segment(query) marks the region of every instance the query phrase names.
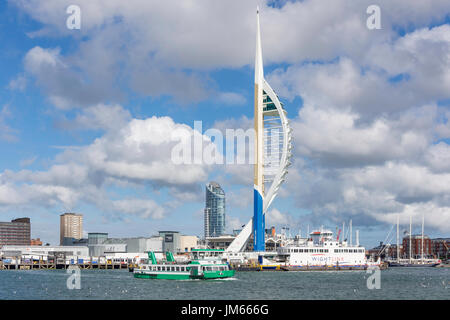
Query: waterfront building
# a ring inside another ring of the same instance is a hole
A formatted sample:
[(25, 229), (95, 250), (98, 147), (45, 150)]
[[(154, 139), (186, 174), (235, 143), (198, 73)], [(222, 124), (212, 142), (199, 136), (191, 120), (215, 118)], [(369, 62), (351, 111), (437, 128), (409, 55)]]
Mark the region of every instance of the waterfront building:
[(30, 245), (31, 241), (31, 229), (30, 218), (24, 217), (26, 218), (21, 218), (15, 219), (10, 222), (0, 222), (0, 245)]
[(204, 234), (205, 238), (210, 237), (215, 237), (223, 235), (225, 232), (225, 193), (224, 191), (217, 182), (211, 182), (206, 185), (206, 204), (204, 212), (205, 216), (204, 221), (205, 224), (204, 229)]
[[(410, 235), (404, 237), (402, 242), (403, 252), (403, 258), (410, 259), (410, 251), (412, 259), (417, 259), (421, 258), (422, 252), (422, 240), (423, 242), (423, 254), (424, 258), (433, 258), (432, 242), (430, 238), (426, 235), (412, 235), (411, 241), (410, 240)], [(411, 251), (410, 248), (410, 242), (411, 242)]]
[(162, 246), (163, 240), (160, 236), (146, 237), (120, 238), (108, 238), (108, 233), (88, 233), (88, 240), (89, 254), (92, 256), (97, 256), (114, 255), (126, 253), (142, 253), (150, 251), (162, 251)]
[(192, 250), (193, 249), (197, 249), (198, 247), (199, 242), (199, 238), (196, 236), (181, 235), (180, 238), (180, 251), (183, 252), (191, 252)]
[(89, 252), (88, 247), (76, 246), (35, 246), (25, 245), (27, 246), (19, 245), (6, 245), (0, 248), (0, 257), (11, 257), (24, 256), (33, 257), (33, 259), (43, 258), (47, 259), (48, 256), (60, 255), (71, 256), (78, 256), (89, 257)]
[(159, 236), (163, 239), (162, 246), (162, 251), (164, 252), (169, 251), (174, 253), (179, 251), (180, 245), (180, 233), (177, 231), (159, 231)]
[(450, 238), (436, 238), (431, 240), (432, 244), (432, 248), (434, 257), (440, 259), (448, 259), (450, 256)]
[(60, 245), (72, 245), (75, 240), (79, 240), (82, 238), (83, 230), (83, 215), (74, 213), (65, 213), (60, 216)]
[(88, 234), (88, 245), (104, 244), (103, 243), (108, 239), (108, 233), (101, 233), (95, 232), (91, 232), (89, 233)]
[(226, 249), (232, 242), (235, 238), (235, 236), (229, 235), (220, 235), (222, 236), (214, 237), (207, 237), (206, 240), (209, 249)]

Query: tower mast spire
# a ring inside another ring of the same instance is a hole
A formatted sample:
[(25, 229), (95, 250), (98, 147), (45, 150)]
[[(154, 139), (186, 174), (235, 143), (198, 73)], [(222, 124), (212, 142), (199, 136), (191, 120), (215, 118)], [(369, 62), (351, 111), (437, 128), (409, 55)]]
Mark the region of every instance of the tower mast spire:
[(264, 82), (262, 55), (259, 16), (259, 9), (257, 6), (257, 24), (256, 43), (255, 66), (255, 95), (254, 114), (255, 144), (254, 186), (254, 251), (265, 251), (265, 246), (264, 231), (265, 225), (263, 208), (264, 196), (263, 162), (264, 143), (263, 134), (264, 130), (263, 123), (263, 80)]

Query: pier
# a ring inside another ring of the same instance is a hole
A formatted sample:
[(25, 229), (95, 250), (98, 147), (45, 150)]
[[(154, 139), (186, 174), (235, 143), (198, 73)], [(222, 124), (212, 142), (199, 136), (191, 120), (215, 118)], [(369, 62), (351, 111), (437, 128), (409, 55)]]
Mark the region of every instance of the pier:
[(76, 266), (82, 269), (102, 269), (106, 270), (108, 269), (112, 270), (123, 269), (131, 269), (136, 268), (137, 264), (133, 262), (122, 261), (120, 262), (116, 262), (112, 260), (107, 260), (100, 262), (91, 262), (93, 261), (79, 263), (78, 261), (68, 262), (56, 261), (58, 260), (48, 261), (41, 260), (37, 261), (20, 261), (19, 263), (19, 259), (10, 262), (0, 261), (0, 270), (31, 270), (54, 269), (66, 269), (70, 266)]

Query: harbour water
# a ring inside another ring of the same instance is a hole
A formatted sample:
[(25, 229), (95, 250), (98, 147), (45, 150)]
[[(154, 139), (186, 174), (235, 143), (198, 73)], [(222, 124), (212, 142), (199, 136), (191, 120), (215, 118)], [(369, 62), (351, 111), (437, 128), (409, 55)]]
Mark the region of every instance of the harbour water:
[(0, 299), (64, 299), (68, 300), (81, 299), (93, 300), (98, 299), (165, 299), (181, 299), (186, 300), (219, 299), (233, 300), (262, 299), (276, 300), (345, 299), (446, 299), (450, 299), (450, 268), (393, 268), (380, 272), (380, 289), (368, 289), (367, 280), (372, 274), (362, 271), (345, 271), (257, 272), (237, 272), (234, 278), (222, 280), (153, 280), (137, 279), (126, 270), (81, 270), (80, 281), (80, 289), (68, 289), (66, 283), (70, 275), (64, 270), (0, 270)]

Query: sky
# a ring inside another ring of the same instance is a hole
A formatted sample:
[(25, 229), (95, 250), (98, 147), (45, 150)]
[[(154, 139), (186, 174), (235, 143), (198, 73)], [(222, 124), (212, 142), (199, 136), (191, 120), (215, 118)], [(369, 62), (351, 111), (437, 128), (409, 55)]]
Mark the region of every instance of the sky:
[[(108, 232), (111, 237), (151, 236), (164, 229), (177, 230), (185, 234), (203, 236), (203, 213), (205, 202), (205, 184), (216, 180), (226, 192), (226, 226), (228, 232), (241, 227), (253, 214), (253, 165), (175, 164), (170, 155), (179, 138), (194, 133), (194, 121), (202, 121), (202, 132), (198, 132), (206, 148), (214, 143), (205, 131), (214, 128), (221, 130), (253, 127), (254, 61), (257, 4), (260, 9), (260, 16), (265, 77), (284, 103), (293, 132), (293, 159), (286, 181), (266, 214), (266, 226), (289, 226), (292, 235), (323, 226), (333, 231), (352, 220), (353, 230), (359, 229), (361, 245), (372, 247), (383, 241), (396, 241), (391, 229), (399, 217), (402, 231), (409, 228), (409, 218), (413, 219), (413, 233), (419, 233), (424, 215), (426, 233), (433, 237), (450, 236), (450, 8), (447, 0), (414, 1), (400, 0), (379, 0), (381, 29), (368, 28), (367, 21), (372, 15), (366, 11), (373, 1), (323, 0), (285, 1), (189, 0), (145, 1), (97, 0), (13, 0), (0, 2), (0, 220), (5, 221), (24, 216), (32, 218), (32, 237), (57, 245), (59, 237), (59, 215), (67, 211), (84, 214), (84, 232)], [(80, 7), (80, 29), (67, 27), (69, 5)]]

